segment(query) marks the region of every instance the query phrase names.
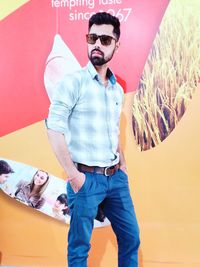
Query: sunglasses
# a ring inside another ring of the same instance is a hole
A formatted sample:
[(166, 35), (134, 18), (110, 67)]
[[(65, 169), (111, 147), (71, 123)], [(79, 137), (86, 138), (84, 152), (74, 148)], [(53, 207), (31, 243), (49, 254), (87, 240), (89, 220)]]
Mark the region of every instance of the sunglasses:
[(112, 40), (113, 40), (117, 41), (118, 40), (113, 37), (108, 35), (104, 35), (90, 34), (86, 34), (86, 40), (88, 44), (95, 44), (98, 39), (100, 39), (101, 44), (104, 46), (109, 46), (111, 44)]

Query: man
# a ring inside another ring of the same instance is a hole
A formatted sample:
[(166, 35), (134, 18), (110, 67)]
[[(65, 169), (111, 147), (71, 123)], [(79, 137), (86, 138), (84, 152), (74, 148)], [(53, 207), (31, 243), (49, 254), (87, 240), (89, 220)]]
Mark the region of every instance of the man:
[(11, 173), (15, 173), (14, 172), (7, 162), (3, 160), (0, 160), (0, 185), (6, 182), (8, 178), (9, 178)]
[(86, 267), (91, 235), (93, 227), (93, 223), (100, 205), (105, 215), (110, 221), (117, 238), (118, 244), (118, 267), (136, 267), (138, 264), (139, 230), (129, 190), (125, 161), (119, 143), (119, 125), (121, 108), (123, 100), (123, 92), (121, 86), (117, 83), (114, 75), (108, 67), (108, 63), (112, 58), (119, 47), (120, 27), (120, 23), (118, 19), (103, 11), (92, 16), (89, 21), (89, 32), (86, 36), (88, 47), (89, 64), (81, 70), (71, 75), (66, 76), (62, 82), (58, 86), (51, 105), (47, 122), (48, 134), (50, 142), (57, 157), (69, 177), (67, 185), (68, 200), (71, 213), (71, 217), (70, 228), (68, 236), (68, 267)]

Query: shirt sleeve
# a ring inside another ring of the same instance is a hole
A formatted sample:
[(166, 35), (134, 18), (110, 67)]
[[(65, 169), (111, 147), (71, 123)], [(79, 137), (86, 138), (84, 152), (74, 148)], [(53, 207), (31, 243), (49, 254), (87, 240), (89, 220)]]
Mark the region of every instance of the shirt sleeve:
[(25, 183), (23, 180), (20, 180), (16, 185), (15, 187), (17, 188), (14, 194), (15, 197), (19, 192), (22, 187)]
[(122, 102), (122, 109), (124, 106), (125, 98), (124, 91), (123, 87), (118, 83), (119, 89), (121, 94)]
[(46, 123), (46, 127), (55, 131), (61, 132), (61, 133), (65, 134), (67, 129), (68, 123), (68, 119), (71, 113), (73, 108), (76, 104), (78, 100), (79, 96), (79, 93), (80, 83), (77, 75), (67, 75), (56, 87), (53, 96), (51, 105), (50, 105), (48, 117), (45, 121)]

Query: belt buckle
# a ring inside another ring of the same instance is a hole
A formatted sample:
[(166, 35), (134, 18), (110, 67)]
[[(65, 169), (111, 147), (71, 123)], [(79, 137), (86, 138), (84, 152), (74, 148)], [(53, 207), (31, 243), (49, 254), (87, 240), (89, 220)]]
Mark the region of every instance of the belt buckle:
[(107, 172), (108, 169), (109, 171), (110, 167), (105, 167), (104, 171), (104, 175), (106, 176), (110, 176), (109, 175)]

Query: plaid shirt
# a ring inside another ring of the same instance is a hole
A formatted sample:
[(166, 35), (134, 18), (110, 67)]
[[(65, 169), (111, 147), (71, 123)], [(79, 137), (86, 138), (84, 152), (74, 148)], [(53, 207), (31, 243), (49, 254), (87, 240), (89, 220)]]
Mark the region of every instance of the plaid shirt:
[(86, 67), (82, 68), (81, 70), (66, 76), (59, 84), (54, 94), (52, 102), (49, 111), (49, 115), (46, 121), (47, 128), (63, 133), (65, 136), (72, 160), (77, 163), (81, 163), (90, 166), (98, 166), (102, 167), (111, 166), (119, 162), (119, 154), (117, 151), (119, 139), (119, 126), (120, 116), (123, 99), (123, 91), (121, 87), (116, 81), (115, 77), (112, 72), (108, 69), (107, 76), (109, 80), (106, 88), (102, 83), (101, 79), (91, 62), (89, 62)]

